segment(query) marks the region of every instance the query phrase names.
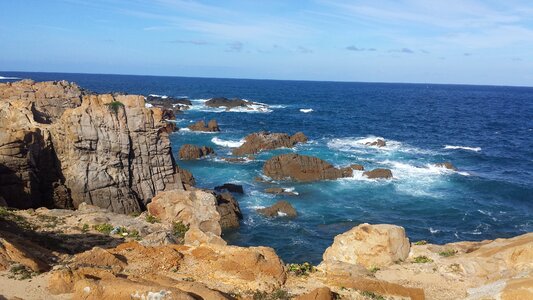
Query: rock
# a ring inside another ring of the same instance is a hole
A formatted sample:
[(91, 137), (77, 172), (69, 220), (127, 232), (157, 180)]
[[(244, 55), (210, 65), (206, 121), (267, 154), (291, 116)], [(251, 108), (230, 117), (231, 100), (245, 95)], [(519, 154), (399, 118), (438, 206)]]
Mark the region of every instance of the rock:
[(7, 101), (0, 101), (0, 155), (0, 193), (11, 207), (24, 208), (44, 206), (64, 208), (75, 208), (84, 202), (122, 213), (136, 212), (159, 191), (167, 189), (182, 189), (179, 171), (173, 158), (168, 137), (167, 123), (162, 120), (162, 110), (145, 108), (143, 96), (95, 95), (82, 90), (74, 84), (63, 82), (51, 82), (35, 83), (30, 80), (17, 83), (0, 84), (0, 98)]
[(351, 167), (350, 168), (354, 170), (363, 171), (364, 171), (364, 166), (363, 166), (359, 164), (353, 164), (349, 166)]
[(187, 144), (185, 144), (180, 148), (179, 153), (179, 158), (182, 160), (194, 160), (202, 158), (209, 155), (214, 155), (215, 153), (213, 149), (214, 148), (204, 146), (200, 147), (195, 145)]
[(333, 300), (337, 299), (332, 291), (327, 287), (323, 287), (321, 288), (317, 288), (313, 290), (306, 294), (300, 295), (294, 299), (297, 300)]
[(367, 268), (387, 266), (397, 261), (404, 260), (408, 257), (410, 248), (409, 241), (405, 234), (404, 228), (399, 226), (384, 224), (372, 225), (365, 223), (353, 228), (345, 233), (336, 236), (332, 245), (324, 251), (323, 258), (322, 267), (333, 262), (340, 262), (352, 264), (360, 264)]
[(284, 188), (268, 188), (264, 190), (267, 193), (279, 195), (290, 196), (297, 196), (298, 194), (290, 190), (288, 190)]
[(437, 163), (434, 165), (441, 168), (445, 168), (450, 170), (457, 171), (457, 168), (450, 162), (443, 162), (441, 163)]
[(4, 198), (0, 196), (0, 207), (7, 207), (7, 203)]
[(245, 137), (245, 142), (239, 147), (234, 149), (232, 153), (236, 155), (240, 156), (248, 154), (256, 154), (262, 151), (267, 150), (272, 150), (280, 148), (291, 148), (298, 143), (304, 143), (307, 141), (307, 137), (303, 133), (299, 132), (292, 136), (292, 137), (285, 133), (277, 133), (260, 132), (256, 133), (253, 133)]
[(35, 251), (28, 251), (31, 249), (22, 241), (20, 242), (14, 239), (7, 240), (7, 239), (3, 237), (7, 236), (3, 233), (0, 237), (0, 271), (8, 270), (10, 265), (15, 264), (19, 264), (28, 268), (34, 272), (44, 272), (50, 270), (50, 266), (48, 264), (33, 253), (31, 253)]
[(269, 207), (265, 208), (262, 208), (257, 210), (259, 213), (264, 215), (268, 217), (288, 217), (292, 218), (297, 216), (297, 213), (293, 206), (288, 202), (286, 201), (278, 201), (273, 205)]
[(230, 99), (223, 97), (215, 97), (217, 98), (212, 98), (205, 102), (205, 105), (209, 107), (218, 108), (223, 107), (227, 109), (231, 109), (237, 107), (245, 107), (254, 103), (252, 102), (241, 99), (236, 98)]
[(205, 121), (201, 120), (193, 124), (188, 126), (189, 129), (193, 131), (212, 132), (219, 132), (220, 130), (217, 121), (213, 119), (209, 121), (207, 125), (206, 125)]
[(275, 180), (291, 179), (293, 180), (307, 182), (321, 180), (329, 180), (351, 176), (351, 174), (347, 174), (340, 169), (336, 168), (330, 164), (316, 157), (294, 154), (284, 154), (276, 156), (270, 159), (264, 164), (263, 169), (264, 174)]
[(378, 139), (372, 142), (369, 142), (365, 143), (365, 145), (379, 147), (384, 147), (386, 146), (386, 142), (382, 139)]
[(392, 171), (388, 169), (385, 169), (379, 168), (373, 170), (364, 172), (363, 175), (370, 179), (389, 179), (393, 177)]
[(217, 210), (220, 215), (220, 225), (223, 230), (227, 229), (236, 228), (240, 226), (239, 222), (243, 217), (239, 204), (235, 198), (229, 193), (216, 194), (217, 202)]
[(213, 189), (216, 189), (214, 190), (220, 192), (225, 190), (232, 193), (237, 193), (242, 194), (244, 193), (243, 186), (241, 185), (234, 184), (230, 183), (226, 183), (220, 186), (217, 186)]
[(185, 186), (191, 187), (196, 185), (195, 179), (192, 173), (189, 171), (182, 168), (181, 167), (179, 171), (182, 182), (184, 185)]
[(184, 240), (186, 244), (197, 244), (203, 242), (226, 244), (220, 237), (221, 233), (221, 227), (219, 223), (220, 215), (217, 211), (217, 199), (213, 194), (200, 190), (185, 191), (181, 190), (173, 190), (169, 191), (161, 192), (154, 197), (147, 207), (149, 214), (166, 223), (181, 222), (189, 227)]

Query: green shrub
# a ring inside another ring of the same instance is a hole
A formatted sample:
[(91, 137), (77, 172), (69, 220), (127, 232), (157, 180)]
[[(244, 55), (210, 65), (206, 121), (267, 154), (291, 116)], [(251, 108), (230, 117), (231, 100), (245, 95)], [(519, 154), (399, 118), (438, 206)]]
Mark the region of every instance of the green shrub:
[(116, 114), (121, 107), (124, 107), (124, 104), (119, 101), (113, 101), (109, 103), (105, 105), (107, 105), (109, 110)]
[(418, 256), (414, 258), (414, 263), (429, 263), (434, 261), (426, 256)]
[(81, 229), (82, 232), (84, 233), (88, 232), (90, 228), (88, 224), (83, 224), (82, 228)]
[(427, 241), (425, 240), (421, 240), (414, 243), (416, 245), (426, 245), (427, 243)]
[(439, 252), (439, 255), (443, 257), (449, 257), (454, 256), (457, 252), (458, 251), (451, 249), (450, 249), (443, 251)]
[(372, 267), (369, 269), (368, 270), (370, 273), (375, 274), (378, 270), (379, 272), (380, 268), (375, 266), (373, 267)]
[(105, 223), (103, 224), (98, 224), (93, 226), (93, 229), (101, 233), (109, 235), (114, 228), (111, 224)]
[(366, 291), (362, 291), (361, 294), (363, 296), (370, 299), (375, 300), (384, 300), (386, 299), (382, 296), (374, 293), (375, 292)]
[(177, 238), (181, 240), (183, 240), (187, 231), (189, 230), (189, 226), (184, 224), (180, 221), (173, 223), (172, 232), (173, 235)]
[(315, 272), (316, 268), (308, 262), (305, 262), (301, 264), (292, 263), (294, 264), (287, 264), (288, 270), (291, 274), (292, 273), (297, 276), (307, 276), (311, 273)]
[(9, 271), (10, 273), (9, 278), (13, 278), (19, 280), (31, 279), (34, 274), (32, 271), (25, 266), (21, 264), (16, 264), (11, 267)]
[(156, 217), (152, 215), (148, 214), (146, 216), (146, 221), (153, 224), (155, 223), (159, 223), (161, 221)]

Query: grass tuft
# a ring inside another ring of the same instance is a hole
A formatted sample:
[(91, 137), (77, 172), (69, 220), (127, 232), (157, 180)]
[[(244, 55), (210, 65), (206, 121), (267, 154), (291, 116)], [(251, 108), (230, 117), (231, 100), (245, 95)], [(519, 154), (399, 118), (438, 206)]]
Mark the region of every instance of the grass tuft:
[(430, 263), (434, 261), (426, 256), (418, 256), (414, 258), (414, 263)]

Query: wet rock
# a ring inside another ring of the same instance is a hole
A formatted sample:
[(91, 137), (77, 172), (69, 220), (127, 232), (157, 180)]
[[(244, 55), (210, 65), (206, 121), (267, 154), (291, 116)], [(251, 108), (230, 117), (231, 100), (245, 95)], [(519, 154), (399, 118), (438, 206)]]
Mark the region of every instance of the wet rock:
[(386, 144), (385, 140), (382, 139), (378, 139), (372, 142), (369, 142), (365, 143), (365, 145), (379, 147), (385, 147), (386, 145)]
[(257, 133), (253, 133), (245, 137), (245, 142), (240, 147), (233, 149), (233, 154), (241, 156), (248, 154), (256, 154), (262, 151), (267, 150), (272, 150), (280, 148), (291, 148), (298, 143), (303, 143), (307, 142), (307, 138), (304, 134), (300, 132), (295, 134), (292, 137), (285, 133), (279, 133), (259, 132)]
[(441, 163), (437, 163), (434, 165), (441, 168), (445, 168), (450, 170), (457, 171), (457, 168), (450, 162), (443, 162)]
[(219, 192), (224, 191), (224, 190), (232, 193), (236, 193), (243, 194), (244, 192), (243, 186), (241, 185), (229, 183), (226, 183), (218, 187), (217, 185), (214, 189), (214, 190)]
[(337, 168), (330, 164), (316, 157), (294, 154), (281, 154), (270, 159), (264, 164), (263, 169), (264, 174), (275, 180), (291, 179), (293, 180), (305, 182), (321, 180), (329, 180), (351, 176), (351, 172), (347, 172)]
[(379, 168), (373, 170), (364, 172), (363, 175), (370, 179), (389, 179), (393, 177), (392, 171), (388, 169)]
[(217, 210), (220, 215), (220, 225), (223, 230), (227, 229), (236, 228), (240, 226), (240, 221), (243, 217), (238, 201), (229, 193), (216, 194), (217, 204)]
[(194, 160), (202, 158), (206, 156), (213, 155), (215, 154), (213, 148), (205, 146), (198, 146), (189, 144), (185, 144), (180, 148), (179, 153), (179, 158), (182, 160)]
[(288, 202), (286, 201), (279, 201), (270, 207), (258, 209), (257, 212), (264, 215), (268, 217), (290, 217), (292, 218), (297, 216), (297, 213), (293, 206)]
[(297, 196), (298, 194), (290, 190), (283, 188), (268, 188), (264, 190), (267, 193), (279, 195), (290, 196)]
[(188, 128), (192, 131), (212, 132), (217, 132), (221, 131), (216, 120), (214, 119), (213, 119), (209, 121), (207, 125), (206, 125), (205, 121), (201, 120), (193, 124), (188, 126)]
[(237, 98), (230, 99), (223, 97), (215, 97), (217, 98), (212, 98), (205, 102), (205, 105), (209, 107), (218, 108), (223, 107), (229, 109), (231, 109), (237, 107), (246, 107), (254, 103), (252, 102)]

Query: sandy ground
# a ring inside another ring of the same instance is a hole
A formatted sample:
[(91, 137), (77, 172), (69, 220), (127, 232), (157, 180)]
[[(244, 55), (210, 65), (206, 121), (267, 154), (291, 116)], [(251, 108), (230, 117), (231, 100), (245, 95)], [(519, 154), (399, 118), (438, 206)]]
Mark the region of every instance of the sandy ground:
[(8, 278), (8, 272), (0, 272), (0, 300), (9, 299), (39, 300), (67, 299), (71, 299), (71, 294), (59, 295), (51, 295), (46, 288), (48, 280), (48, 273), (36, 276), (28, 280), (17, 280)]

